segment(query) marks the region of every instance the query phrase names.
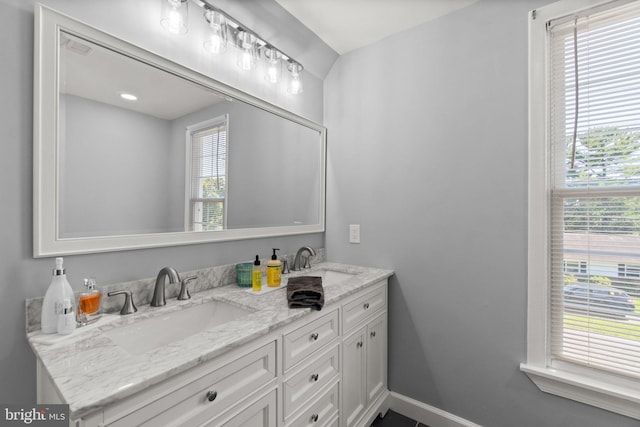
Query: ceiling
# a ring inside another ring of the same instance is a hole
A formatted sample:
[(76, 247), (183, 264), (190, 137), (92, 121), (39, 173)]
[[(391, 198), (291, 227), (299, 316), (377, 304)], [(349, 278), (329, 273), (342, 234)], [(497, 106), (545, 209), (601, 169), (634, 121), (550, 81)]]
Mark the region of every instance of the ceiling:
[[(84, 98), (149, 115), (165, 120), (173, 120), (193, 112), (198, 111), (224, 100), (222, 96), (208, 89), (147, 64), (67, 33), (62, 32), (61, 37), (60, 64), (60, 92)], [(138, 98), (135, 102), (123, 100), (120, 96), (121, 92), (133, 94)]]
[(367, 45), (399, 32), (403, 31), (470, 5), (479, 0), (303, 0), (275, 0), (279, 4), (319, 37), (328, 45), (338, 53), (342, 54)]

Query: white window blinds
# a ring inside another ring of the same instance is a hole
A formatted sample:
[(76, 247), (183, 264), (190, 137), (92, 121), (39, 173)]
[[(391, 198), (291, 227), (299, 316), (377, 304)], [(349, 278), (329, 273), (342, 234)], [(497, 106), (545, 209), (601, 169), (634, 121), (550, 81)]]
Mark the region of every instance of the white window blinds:
[(565, 361), (640, 379), (640, 277), (633, 274), (640, 263), (640, 1), (634, 1), (549, 23), (549, 108), (551, 156), (551, 229), (550, 236), (551, 296), (550, 356), (552, 364)]
[(227, 156), (227, 116), (204, 123), (202, 127), (198, 127), (191, 132), (191, 190), (190, 207), (191, 229), (195, 231), (208, 231), (221, 230), (225, 228), (225, 204), (227, 184), (226, 166)]

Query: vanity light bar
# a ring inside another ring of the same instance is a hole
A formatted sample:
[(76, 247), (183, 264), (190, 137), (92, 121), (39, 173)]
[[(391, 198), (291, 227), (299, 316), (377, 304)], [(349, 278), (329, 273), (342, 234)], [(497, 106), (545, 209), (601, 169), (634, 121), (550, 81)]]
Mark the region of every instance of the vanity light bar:
[(303, 66), (299, 62), (294, 60), (293, 58), (274, 46), (273, 44), (267, 42), (265, 39), (245, 25), (241, 23), (236, 19), (224, 11), (212, 5), (206, 0), (192, 0), (199, 6), (206, 10), (211, 10), (219, 13), (226, 18), (228, 24), (236, 31), (240, 29), (256, 37), (258, 44), (262, 47), (267, 45), (276, 49), (281, 55), (284, 60), (294, 62), (298, 64), (303, 70)]
[[(223, 32), (225, 27), (229, 27), (228, 34), (224, 34), (224, 43), (230, 42), (238, 48), (243, 49), (244, 43), (239, 39), (241, 34), (246, 42), (246, 34), (255, 39), (255, 50), (258, 57), (262, 57), (267, 62), (274, 62), (273, 57), (285, 64), (286, 68), (290, 73), (290, 80), (288, 92), (295, 94), (302, 92), (302, 83), (300, 73), (304, 68), (301, 63), (295, 60), (281, 50), (277, 48), (255, 32), (221, 9), (214, 6), (207, 0), (162, 0), (168, 2), (180, 3), (192, 1), (199, 7), (205, 10), (205, 18), (210, 25), (211, 23), (212, 15), (207, 12), (214, 12), (222, 16), (225, 21), (221, 26)], [(226, 49), (221, 49), (216, 46), (212, 47), (211, 42), (205, 42), (205, 46), (213, 53), (223, 54)], [(272, 71), (268, 71), (267, 81), (273, 82), (277, 81), (272, 74)], [(248, 68), (246, 63), (241, 64), (237, 64), (244, 68)], [(292, 84), (297, 89), (291, 90)]]

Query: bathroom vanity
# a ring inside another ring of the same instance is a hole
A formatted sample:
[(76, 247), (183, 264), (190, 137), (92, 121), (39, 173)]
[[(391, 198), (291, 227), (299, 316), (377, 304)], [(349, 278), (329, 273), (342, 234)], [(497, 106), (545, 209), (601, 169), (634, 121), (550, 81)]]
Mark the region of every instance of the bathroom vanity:
[[(326, 128), (317, 123), (234, 88), (192, 68), (182, 65), (39, 4), (35, 10), (34, 129), (34, 257), (43, 257), (315, 233), (325, 231)], [(80, 328), (69, 336), (44, 335), (34, 329), (37, 309), (27, 300), (28, 340), (37, 358), (38, 403), (68, 403), (72, 426), (322, 426), (343, 427), (368, 426), (376, 415), (387, 411), (387, 280), (393, 271), (321, 262), (295, 275), (322, 275), (325, 303), (321, 311), (288, 308), (285, 289), (259, 294), (222, 280), (214, 274), (200, 274), (190, 300), (167, 299), (166, 307), (149, 307), (151, 288), (122, 283), (121, 289), (139, 291), (146, 296), (135, 301), (139, 312), (121, 316), (112, 308), (97, 323)], [(215, 177), (226, 191), (213, 197), (215, 203), (224, 203), (222, 221), (212, 230), (202, 228), (199, 191), (191, 192), (193, 159), (201, 155), (191, 139), (203, 126), (232, 134), (223, 177), (218, 170)], [(167, 99), (171, 102), (127, 103), (115, 95), (123, 84), (136, 89), (140, 99)], [(87, 129), (120, 129), (118, 136), (84, 138)], [(151, 164), (119, 167), (106, 153), (120, 160), (149, 158)], [(99, 202), (85, 203), (86, 187), (101, 195)], [(158, 113), (158, 107), (180, 105), (184, 100), (184, 111)], [(152, 225), (146, 208), (167, 213)], [(137, 196), (150, 188), (159, 191), (142, 204)], [(263, 188), (279, 188), (278, 203)], [(75, 85), (87, 75), (93, 76), (87, 88)], [(110, 183), (104, 192), (90, 178)], [(105, 88), (109, 97), (94, 92), (97, 87)], [(137, 129), (153, 130), (141, 138)], [(124, 152), (115, 152), (117, 141), (122, 143)], [(133, 177), (112, 171), (134, 171)], [(124, 128), (124, 122), (135, 122), (137, 126)], [(143, 95), (151, 82), (150, 96)], [(116, 175), (124, 184), (113, 184)], [(125, 83), (114, 76), (127, 76)], [(137, 150), (145, 156), (130, 155)]]
[[(248, 426), (328, 426), (341, 427), (368, 426), (378, 414), (387, 412), (387, 280), (393, 271), (329, 263), (322, 263), (297, 274), (322, 276), (326, 303), (321, 311), (288, 308), (285, 288), (259, 295), (233, 284), (195, 293), (189, 301), (169, 300), (166, 307), (139, 307), (139, 312), (130, 316), (106, 315), (95, 324), (78, 330), (70, 336), (46, 336), (37, 332), (29, 333), (28, 339), (37, 357), (38, 403), (68, 403), (73, 426), (185, 425)], [(223, 312), (227, 306), (240, 310), (227, 320), (190, 332), (181, 316), (203, 307), (214, 309), (213, 302)], [(122, 341), (118, 338), (119, 330), (131, 336), (137, 333), (137, 339)], [(172, 340), (171, 323), (161, 323), (164, 318), (177, 325), (179, 331)], [(170, 342), (162, 341), (163, 334)]]

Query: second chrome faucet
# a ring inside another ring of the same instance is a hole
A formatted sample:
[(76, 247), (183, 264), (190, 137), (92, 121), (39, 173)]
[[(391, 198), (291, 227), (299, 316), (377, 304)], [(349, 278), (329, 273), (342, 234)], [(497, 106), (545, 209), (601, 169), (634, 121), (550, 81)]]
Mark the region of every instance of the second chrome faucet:
[[(316, 253), (314, 249), (308, 246), (303, 246), (296, 253), (294, 261), (292, 271), (299, 271), (303, 269), (310, 268), (311, 266), (309, 258), (316, 255)], [(304, 258), (303, 252), (307, 252), (309, 255)]]

